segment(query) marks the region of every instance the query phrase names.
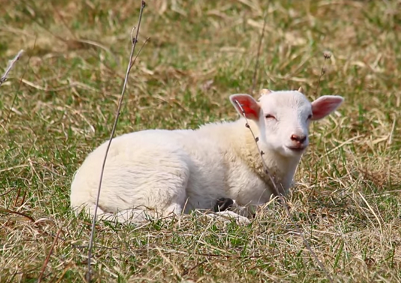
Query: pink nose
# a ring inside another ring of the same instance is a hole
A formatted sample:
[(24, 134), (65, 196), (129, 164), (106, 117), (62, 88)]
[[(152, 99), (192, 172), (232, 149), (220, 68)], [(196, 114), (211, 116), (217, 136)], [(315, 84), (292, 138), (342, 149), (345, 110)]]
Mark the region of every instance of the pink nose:
[(291, 136), (291, 140), (298, 144), (303, 144), (305, 142), (306, 138), (306, 136), (304, 135), (299, 135), (301, 136), (294, 134), (292, 135)]

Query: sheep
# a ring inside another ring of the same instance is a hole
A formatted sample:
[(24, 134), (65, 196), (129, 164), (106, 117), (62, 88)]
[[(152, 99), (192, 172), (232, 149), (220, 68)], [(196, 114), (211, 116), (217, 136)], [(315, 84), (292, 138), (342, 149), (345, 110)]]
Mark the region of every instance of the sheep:
[[(241, 117), (237, 121), (206, 124), (195, 130), (164, 130), (158, 129), (139, 131), (113, 138), (105, 167), (98, 209), (99, 219), (112, 219), (122, 223), (140, 223), (152, 217), (164, 217), (172, 214), (177, 216), (196, 210), (215, 210), (218, 199), (231, 199), (240, 207), (256, 207), (270, 200), (275, 191), (272, 184), (263, 167), (262, 157), (269, 171), (282, 194), (287, 194), (292, 183), (297, 166), (309, 143), (308, 132), (310, 122), (322, 119), (337, 109), (343, 101), (343, 97), (328, 95), (319, 97), (311, 103), (300, 91), (273, 91), (264, 89), (258, 102), (249, 94), (233, 94), (229, 99)], [(86, 157), (81, 167), (76, 172), (71, 185), (71, 207), (78, 213), (83, 210), (94, 216), (101, 169), (107, 145), (106, 141)], [(240, 216), (230, 211), (221, 211), (230, 216)], [(256, 141), (249, 130), (245, 125), (251, 128), (256, 137)], [(263, 153), (261, 158), (257, 145)]]

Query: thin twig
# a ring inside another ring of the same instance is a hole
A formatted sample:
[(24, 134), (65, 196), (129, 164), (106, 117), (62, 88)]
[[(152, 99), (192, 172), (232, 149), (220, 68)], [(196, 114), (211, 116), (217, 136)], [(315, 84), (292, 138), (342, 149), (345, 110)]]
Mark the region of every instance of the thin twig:
[(92, 224), (89, 244), (88, 251), (88, 270), (86, 276), (87, 282), (90, 282), (92, 273), (91, 270), (91, 262), (93, 245), (94, 241), (95, 229), (95, 225), (97, 218), (97, 211), (99, 203), (101, 188), (105, 166), (109, 149), (111, 145), (112, 140), (114, 136), (117, 124), (120, 114), (126, 88), (128, 80), (129, 74), (133, 64), (132, 65), (136, 45), (138, 41), (138, 37), (143, 11), (145, 7), (145, 1), (141, 0), (141, 6), (139, 16), (138, 25), (136, 29), (136, 34), (133, 39), (131, 34), (132, 46), (131, 51), (127, 68), (123, 85), (118, 105), (116, 114), (115, 119), (107, 146), (104, 158), (102, 165), (101, 170), (95, 208)]
[(322, 77), (326, 74), (327, 69), (326, 64), (326, 60), (330, 59), (331, 57), (331, 53), (328, 51), (324, 51), (323, 53), (324, 61), (324, 65), (321, 69), (321, 73), (320, 74), (314, 91), (314, 95), (317, 95), (318, 91), (319, 90)]
[(206, 259), (198, 263), (189, 269), (185, 270), (182, 275), (183, 276), (187, 275), (189, 273), (196, 268), (200, 266), (209, 261), (210, 260)]
[(138, 52), (132, 61), (131, 64), (130, 71), (132, 67), (135, 63), (137, 59), (141, 53), (145, 45), (149, 42), (150, 38), (151, 37), (147, 37), (144, 42), (140, 48)]
[(264, 36), (266, 23), (267, 21), (267, 10), (264, 18), (264, 22), (261, 34), (259, 40), (258, 49), (255, 66), (253, 76), (252, 82), (252, 86), (250, 90), (250, 94), (252, 95), (255, 89), (257, 81), (257, 72), (259, 64), (259, 59), (261, 51), (261, 48)]
[(173, 271), (175, 274), (178, 280), (178, 281), (182, 281), (182, 277), (178, 268), (169, 258), (164, 255), (160, 248), (156, 247), (156, 249), (159, 253), (160, 255), (166, 263), (172, 267)]
[(62, 227), (60, 227), (55, 237), (49, 252), (45, 260), (43, 265), (37, 282), (40, 283), (42, 279), (44, 272), (49, 261), (55, 245), (58, 239), (62, 229)]
[[(14, 95), (12, 100), (11, 105), (8, 112), (7, 117), (3, 126), (5, 129), (8, 124), (11, 118), (11, 115), (13, 111), (14, 105), (16, 103), (19, 91), (21, 87), (23, 78), (27, 72), (28, 67), (30, 63), (31, 58), (33, 53), (30, 54), (28, 58), (28, 61), (20, 79), (19, 82), (17, 89), (14, 91)], [(33, 49), (36, 47), (37, 37), (35, 37), (35, 39), (32, 50)]]
[(383, 234), (383, 230), (381, 222), (378, 216), (375, 212), (374, 210), (369, 203), (365, 198), (360, 192), (358, 192), (360, 196), (365, 203), (368, 207), (376, 219), (380, 227), (380, 230)]
[(295, 221), (288, 204), (285, 199), (283, 195), (278, 188), (273, 176), (270, 173), (263, 157), (263, 152), (260, 148), (258, 144), (258, 140), (255, 136), (247, 120), (245, 112), (240, 103), (236, 100), (235, 102), (240, 108), (244, 118), (245, 118), (246, 124), (245, 126), (249, 129), (254, 139), (261, 158), (263, 167), (265, 172), (268, 176), (273, 186), (274, 193), (279, 199), (292, 223), (295, 228), (297, 233), (301, 236), (304, 245), (308, 250), (319, 266), (325, 273), (327, 278), (330, 282), (334, 282), (333, 279), (328, 271), (321, 261), (318, 258), (316, 254), (313, 250), (309, 242), (306, 238), (303, 232), (296, 221)]
[(20, 50), (16, 56), (11, 60), (8, 62), (8, 66), (7, 67), (4, 74), (3, 75), (0, 79), (0, 87), (7, 79), (7, 77), (9, 73), (13, 67), (14, 65), (19, 59), (24, 51), (22, 50)]
[(258, 140), (254, 134), (254, 133), (251, 128), (246, 117), (246, 115), (244, 109), (243, 109), (241, 104), (236, 100), (235, 101), (236, 103), (239, 107), (246, 121), (246, 125), (245, 125), (250, 131), (254, 139), (259, 153), (261, 158), (264, 171), (267, 175), (272, 183), (274, 192), (273, 192), (275, 196), (279, 196), (278, 197), (282, 195), (280, 192), (279, 188), (278, 188), (273, 176), (270, 173), (266, 164), (263, 157), (264, 152), (262, 150), (261, 151), (257, 142)]
[(13, 211), (6, 208), (0, 207), (0, 213), (4, 212), (8, 213), (15, 214), (22, 216), (28, 219), (32, 222), (35, 222), (34, 218), (33, 218), (30, 216), (23, 213), (17, 211)]
[(6, 195), (12, 191), (16, 189), (17, 189), (17, 187), (13, 187), (9, 189), (8, 190), (1, 194), (0, 193), (0, 197), (2, 197)]

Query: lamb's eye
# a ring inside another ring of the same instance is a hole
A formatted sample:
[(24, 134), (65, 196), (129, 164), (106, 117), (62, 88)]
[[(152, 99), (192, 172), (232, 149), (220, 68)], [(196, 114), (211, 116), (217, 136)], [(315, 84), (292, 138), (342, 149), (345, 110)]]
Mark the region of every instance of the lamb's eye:
[(312, 118), (312, 114), (309, 114), (308, 116), (308, 120)]
[(267, 119), (276, 119), (275, 116), (274, 116), (270, 114), (266, 114), (265, 117)]

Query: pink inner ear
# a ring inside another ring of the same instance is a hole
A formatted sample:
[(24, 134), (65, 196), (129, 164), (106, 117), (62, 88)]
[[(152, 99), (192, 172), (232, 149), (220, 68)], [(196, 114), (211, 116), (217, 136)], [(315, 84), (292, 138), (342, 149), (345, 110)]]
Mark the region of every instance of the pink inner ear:
[(318, 120), (323, 118), (331, 113), (343, 102), (343, 98), (339, 96), (323, 96), (312, 102), (312, 108), (313, 116), (312, 120)]
[[(251, 97), (247, 95), (237, 95), (232, 98), (232, 99), (236, 108), (237, 108), (238, 112), (243, 115), (242, 111), (243, 110), (247, 119), (258, 120), (259, 118), (260, 107), (256, 101)], [(242, 110), (241, 109), (235, 101), (239, 102), (242, 108)]]

